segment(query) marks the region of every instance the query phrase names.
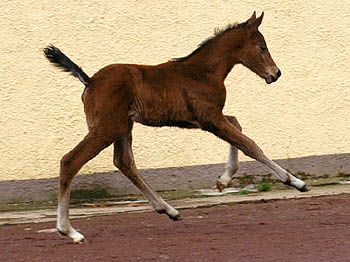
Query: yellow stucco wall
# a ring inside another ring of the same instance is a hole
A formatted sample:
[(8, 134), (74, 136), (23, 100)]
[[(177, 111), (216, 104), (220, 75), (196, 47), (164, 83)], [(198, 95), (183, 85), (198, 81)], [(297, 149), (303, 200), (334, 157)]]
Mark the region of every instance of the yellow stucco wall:
[[(74, 147), (87, 132), (80, 96), (84, 86), (79, 81), (51, 66), (42, 55), (42, 48), (51, 43), (59, 47), (91, 75), (103, 66), (112, 63), (130, 63), (157, 64), (174, 57), (185, 56), (195, 49), (197, 45), (211, 35), (215, 27), (224, 26), (228, 23), (245, 21), (255, 11), (265, 11), (265, 18), (260, 29), (266, 39), (271, 53), (283, 74), (278, 82), (269, 86), (242, 66), (235, 67), (226, 81), (228, 93), (225, 113), (237, 116), (246, 133), (254, 139), (271, 158), (289, 158), (312, 155), (346, 153), (350, 152), (350, 33), (350, 0), (279, 1), (275, 0), (227, 1), (220, 0), (200, 1), (145, 1), (135, 0), (102, 1), (1, 0), (0, 8), (0, 180), (57, 177), (60, 157)], [(225, 162), (228, 148), (225, 143), (205, 132), (172, 128), (152, 128), (136, 125), (134, 131), (134, 150), (138, 168), (152, 168), (219, 163)], [(87, 173), (113, 170), (111, 147), (84, 167), (81, 173)]]

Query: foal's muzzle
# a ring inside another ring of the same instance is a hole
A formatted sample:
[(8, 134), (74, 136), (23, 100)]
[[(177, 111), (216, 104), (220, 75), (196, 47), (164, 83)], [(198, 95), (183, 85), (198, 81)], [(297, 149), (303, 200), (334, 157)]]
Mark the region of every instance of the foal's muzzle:
[(277, 80), (281, 75), (281, 71), (278, 69), (277, 73), (274, 75), (272, 74), (268, 75), (266, 79), (265, 80), (267, 84), (270, 84), (276, 81), (277, 81)]

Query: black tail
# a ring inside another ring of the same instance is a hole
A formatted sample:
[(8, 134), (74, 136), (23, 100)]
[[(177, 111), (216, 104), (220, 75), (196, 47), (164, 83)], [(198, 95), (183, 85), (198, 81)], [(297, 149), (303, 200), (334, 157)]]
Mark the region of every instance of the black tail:
[(74, 77), (77, 77), (86, 87), (89, 83), (90, 79), (88, 75), (77, 65), (72, 61), (56, 47), (52, 45), (49, 46), (43, 50), (45, 55), (49, 61), (66, 72), (70, 72)]

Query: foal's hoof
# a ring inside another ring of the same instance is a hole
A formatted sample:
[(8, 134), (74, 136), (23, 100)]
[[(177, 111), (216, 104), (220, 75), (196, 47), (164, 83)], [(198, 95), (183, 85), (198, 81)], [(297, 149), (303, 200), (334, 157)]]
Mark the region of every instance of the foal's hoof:
[(73, 238), (73, 242), (76, 244), (79, 244), (88, 243), (83, 236), (81, 237), (79, 237)]
[(169, 218), (173, 220), (174, 221), (178, 221), (183, 219), (181, 215), (180, 214), (174, 215), (176, 216), (172, 216), (168, 214), (167, 214)]
[(77, 231), (73, 231), (75, 232), (69, 234), (57, 228), (58, 233), (63, 236), (68, 237), (70, 237), (73, 241), (74, 243), (79, 244), (84, 244), (82, 243), (86, 242), (84, 236), (78, 232)]
[(216, 184), (216, 186), (220, 193), (221, 192), (227, 187), (220, 182), (221, 181), (217, 181)]
[(156, 210), (156, 212), (158, 212), (160, 214), (165, 214), (171, 219), (174, 221), (182, 220), (182, 218), (180, 214), (177, 210), (173, 210), (173, 212), (170, 212), (174, 214), (171, 214), (167, 212), (165, 211), (167, 210), (161, 209), (160, 210)]
[(302, 187), (300, 188), (296, 188), (301, 192), (307, 192), (311, 190), (306, 184)]

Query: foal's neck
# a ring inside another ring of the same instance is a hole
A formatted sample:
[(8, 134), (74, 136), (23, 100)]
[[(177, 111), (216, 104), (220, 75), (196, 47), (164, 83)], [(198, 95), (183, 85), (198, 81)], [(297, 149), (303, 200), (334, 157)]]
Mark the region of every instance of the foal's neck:
[(203, 69), (203, 71), (213, 73), (223, 81), (231, 70), (235, 64), (240, 62), (241, 49), (243, 45), (245, 34), (243, 30), (239, 28), (234, 28), (220, 35), (219, 35), (214, 39), (198, 53), (194, 55), (186, 62), (193, 65), (195, 64)]

